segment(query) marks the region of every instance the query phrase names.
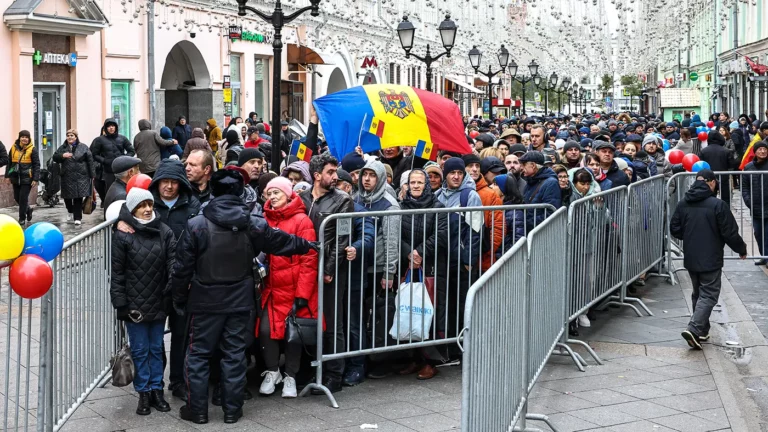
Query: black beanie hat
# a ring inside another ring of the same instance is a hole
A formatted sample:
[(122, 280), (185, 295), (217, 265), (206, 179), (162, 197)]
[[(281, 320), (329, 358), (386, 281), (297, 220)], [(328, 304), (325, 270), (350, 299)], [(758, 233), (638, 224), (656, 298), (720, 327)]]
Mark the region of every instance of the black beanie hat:
[(264, 159), (264, 154), (257, 149), (251, 148), (244, 148), (240, 153), (238, 157), (237, 166), (241, 167), (250, 160), (255, 159)]
[(234, 129), (230, 128), (227, 132), (226, 135), (226, 139), (229, 144), (238, 144), (240, 141), (240, 133)]
[(238, 196), (242, 195), (244, 188), (244, 180), (242, 176), (239, 172), (232, 170), (218, 170), (212, 175), (211, 180), (212, 195), (215, 197), (226, 195), (231, 195)]

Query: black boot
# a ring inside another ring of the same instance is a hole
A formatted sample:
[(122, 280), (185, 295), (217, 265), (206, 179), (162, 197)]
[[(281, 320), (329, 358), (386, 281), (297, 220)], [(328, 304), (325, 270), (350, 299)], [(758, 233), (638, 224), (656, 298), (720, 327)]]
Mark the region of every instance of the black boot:
[(205, 414), (199, 414), (193, 413), (191, 409), (186, 405), (185, 405), (180, 408), (179, 414), (181, 419), (192, 422), (196, 424), (204, 424), (208, 423), (208, 417), (207, 413)]
[(26, 213), (27, 218), (27, 222), (30, 222), (32, 219), (33, 212), (33, 208), (29, 207), (28, 206)]
[(151, 412), (150, 408), (151, 402), (151, 397), (150, 392), (140, 392), (139, 395), (139, 400), (136, 412), (139, 415), (149, 415)]
[(241, 418), (243, 414), (242, 409), (240, 409), (233, 413), (225, 413), (224, 416), (224, 423), (230, 424), (237, 423), (237, 421)]
[(150, 393), (151, 396), (150, 401), (150, 406), (158, 411), (163, 412), (169, 412), (171, 409), (170, 405), (166, 402), (164, 398), (164, 394), (163, 390), (152, 390)]

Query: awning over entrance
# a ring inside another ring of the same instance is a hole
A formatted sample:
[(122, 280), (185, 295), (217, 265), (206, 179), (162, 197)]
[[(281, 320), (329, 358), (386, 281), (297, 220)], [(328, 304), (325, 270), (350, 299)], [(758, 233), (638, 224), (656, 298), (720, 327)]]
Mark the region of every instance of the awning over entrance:
[(310, 64), (315, 64), (319, 65), (326, 64), (320, 54), (308, 47), (303, 45), (289, 44), (287, 46), (287, 62), (292, 63), (305, 65)]
[(55, 16), (34, 12), (43, 0), (16, 0), (3, 12), (3, 21), (12, 30), (64, 35), (92, 35), (108, 25), (108, 21), (103, 12), (95, 2), (84, 0), (70, 0), (70, 4), (75, 16)]
[(472, 93), (483, 94), (484, 92), (470, 85), (463, 82), (459, 77), (451, 75), (446, 75), (444, 78), (452, 82), (458, 86)]

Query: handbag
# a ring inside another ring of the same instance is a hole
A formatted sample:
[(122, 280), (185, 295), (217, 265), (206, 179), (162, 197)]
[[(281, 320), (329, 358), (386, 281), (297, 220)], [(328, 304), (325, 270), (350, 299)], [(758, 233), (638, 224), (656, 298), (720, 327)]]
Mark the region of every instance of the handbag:
[(82, 213), (88, 215), (92, 214), (95, 208), (96, 197), (96, 193), (95, 189), (91, 184), (92, 194), (84, 199), (82, 206)]
[[(389, 334), (392, 338), (402, 341), (424, 341), (430, 339), (430, 330), (434, 315), (434, 310), (432, 302), (427, 292), (427, 288), (425, 284), (421, 282), (412, 282), (408, 281), (400, 285), (395, 301), (396, 305), (396, 314), (391, 328)], [(407, 275), (406, 279), (410, 279)]]
[(124, 328), (123, 323), (120, 326), (120, 332), (124, 341), (122, 346), (115, 356), (113, 356), (110, 362), (112, 371), (112, 384), (117, 387), (123, 387), (132, 383), (134, 378), (134, 365), (131, 354), (130, 347), (125, 341)]
[[(285, 326), (285, 342), (288, 344), (301, 344), (306, 351), (306, 346), (312, 346), (316, 345), (317, 339), (317, 328), (318, 322), (317, 318), (302, 318), (296, 316), (296, 307), (295, 304), (286, 319)], [(310, 312), (311, 316), (311, 310), (307, 307)]]

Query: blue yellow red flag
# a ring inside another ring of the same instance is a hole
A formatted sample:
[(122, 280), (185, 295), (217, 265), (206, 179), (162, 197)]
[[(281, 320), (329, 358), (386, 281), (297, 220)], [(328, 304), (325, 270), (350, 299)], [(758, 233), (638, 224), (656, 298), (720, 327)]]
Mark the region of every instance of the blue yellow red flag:
[(364, 152), (370, 152), (385, 148), (400, 146), (416, 147), (423, 141), (421, 153), (434, 158), (440, 149), (464, 154), (472, 152), (466, 140), (462, 118), (457, 105), (452, 101), (438, 94), (407, 86), (388, 84), (375, 84), (354, 87), (327, 95), (315, 100), (314, 104), (325, 137), (331, 152), (335, 157), (340, 158), (354, 150), (358, 143)]
[(307, 147), (305, 143), (303, 143), (298, 140), (294, 140), (291, 146), (290, 155), (296, 156), (300, 160), (304, 161), (309, 162), (313, 154), (312, 150)]

